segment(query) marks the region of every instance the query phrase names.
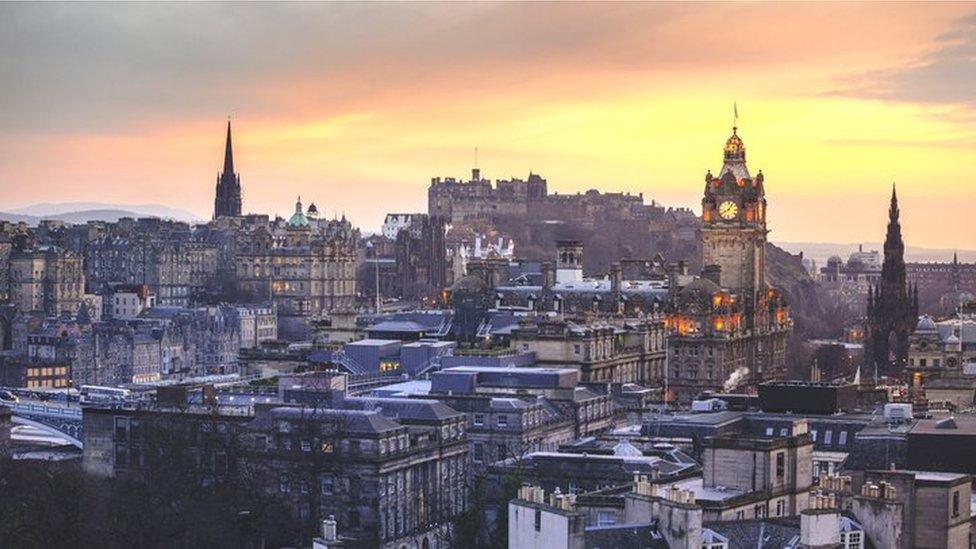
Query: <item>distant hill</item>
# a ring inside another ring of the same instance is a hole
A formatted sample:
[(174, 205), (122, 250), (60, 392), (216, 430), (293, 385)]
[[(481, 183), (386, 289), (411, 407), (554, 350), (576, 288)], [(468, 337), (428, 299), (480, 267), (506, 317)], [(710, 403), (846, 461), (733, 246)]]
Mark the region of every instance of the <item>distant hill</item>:
[(203, 221), (197, 216), (185, 210), (157, 204), (131, 205), (122, 205), (88, 202), (75, 202), (71, 203), (42, 203), (0, 212), (0, 220), (15, 222), (25, 222), (33, 226), (43, 219), (59, 220), (74, 224), (82, 224), (95, 220), (99, 221), (114, 222), (123, 217), (154, 217), (194, 223)]
[[(793, 254), (803, 252), (805, 257), (815, 260), (818, 265), (824, 265), (829, 257), (838, 256), (846, 261), (851, 252), (856, 251), (860, 244), (865, 251), (876, 250), (883, 251), (883, 244), (878, 242), (850, 243), (822, 243), (800, 242), (776, 242), (777, 246)], [(907, 246), (905, 252), (906, 261), (913, 262), (928, 262), (935, 261), (944, 262), (951, 261), (953, 254), (958, 252), (959, 260), (963, 262), (976, 262), (976, 250), (939, 249)]]

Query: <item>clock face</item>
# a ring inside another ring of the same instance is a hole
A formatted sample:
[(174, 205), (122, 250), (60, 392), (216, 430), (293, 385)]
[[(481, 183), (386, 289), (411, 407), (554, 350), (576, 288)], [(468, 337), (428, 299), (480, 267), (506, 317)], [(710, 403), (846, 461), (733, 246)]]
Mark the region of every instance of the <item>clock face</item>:
[(721, 203), (719, 207), (719, 214), (723, 219), (730, 220), (735, 218), (738, 212), (738, 207), (736, 203), (731, 201), (726, 201)]

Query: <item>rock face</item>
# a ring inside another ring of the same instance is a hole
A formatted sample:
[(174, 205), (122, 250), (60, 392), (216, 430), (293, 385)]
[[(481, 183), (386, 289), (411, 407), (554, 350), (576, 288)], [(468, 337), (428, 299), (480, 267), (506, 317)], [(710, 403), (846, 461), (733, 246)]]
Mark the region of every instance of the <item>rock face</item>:
[(832, 337), (839, 336), (843, 326), (843, 319), (838, 325), (830, 319), (831, 315), (819, 286), (804, 268), (799, 255), (794, 255), (772, 244), (767, 244), (766, 257), (767, 281), (784, 292), (788, 299), (796, 333), (804, 336), (817, 337)]

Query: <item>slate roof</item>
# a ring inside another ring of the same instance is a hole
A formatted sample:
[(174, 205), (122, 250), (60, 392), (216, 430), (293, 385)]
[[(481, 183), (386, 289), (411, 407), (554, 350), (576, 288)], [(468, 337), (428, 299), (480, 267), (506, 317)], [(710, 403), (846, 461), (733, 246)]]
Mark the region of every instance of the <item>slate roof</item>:
[(624, 524), (626, 525), (598, 526), (591, 526), (586, 528), (584, 534), (586, 547), (590, 549), (620, 549), (630, 547), (645, 549), (668, 549), (668, 544), (661, 534), (650, 524)]
[(413, 320), (387, 320), (376, 323), (368, 329), (371, 332), (425, 332), (427, 327)]
[(392, 397), (388, 398), (368, 397), (348, 397), (343, 401), (347, 407), (354, 407), (361, 410), (371, 410), (376, 411), (391, 419), (402, 419), (420, 421), (439, 421), (465, 415), (438, 400), (426, 399), (402, 398)]
[(955, 416), (955, 417), (939, 419), (922, 419), (918, 420), (910, 431), (911, 434), (937, 435), (968, 436), (976, 435), (976, 418), (963, 416)]
[(748, 520), (708, 523), (703, 526), (723, 537), (728, 538), (729, 548), (783, 549), (795, 547), (799, 542), (800, 530), (799, 517), (783, 519)]
[(324, 409), (312, 409), (290, 406), (288, 407), (277, 407), (270, 410), (269, 419), (273, 421), (278, 420), (325, 422), (333, 421), (341, 424), (343, 430), (353, 433), (382, 433), (402, 429), (401, 425), (393, 421), (376, 411)]

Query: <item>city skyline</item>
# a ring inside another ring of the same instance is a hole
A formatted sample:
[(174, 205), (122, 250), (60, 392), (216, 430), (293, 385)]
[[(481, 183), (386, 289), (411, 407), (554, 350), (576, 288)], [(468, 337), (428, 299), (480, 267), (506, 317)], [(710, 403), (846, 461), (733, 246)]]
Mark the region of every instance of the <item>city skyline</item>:
[[(297, 194), (314, 201), (327, 216), (346, 214), (353, 223), (373, 230), (387, 211), (423, 211), (426, 186), (433, 176), (467, 177), (478, 146), (481, 172), (492, 179), (542, 174), (554, 192), (573, 193), (595, 188), (644, 194), (645, 200), (700, 210), (697, 203), (706, 170), (716, 171), (715, 157), (732, 124), (732, 102), (740, 107), (739, 129), (754, 169), (763, 168), (776, 209), (769, 219), (772, 241), (880, 241), (890, 183), (898, 183), (907, 245), (976, 249), (967, 206), (976, 196), (967, 174), (975, 169), (976, 119), (972, 98), (974, 8), (969, 4), (893, 5), (882, 11), (866, 5), (559, 5), (307, 5), (293, 6), (160, 5), (137, 10), (117, 5), (62, 6), (48, 14), (33, 6), (3, 6), (3, 45), (12, 54), (0, 67), (12, 99), (0, 108), (0, 199), (8, 210), (34, 203), (83, 200), (94, 195), (115, 203), (157, 202), (191, 210), (205, 220), (212, 206), (213, 179), (222, 165), (225, 113), (233, 114), (236, 170), (241, 174), (244, 211), (288, 214)], [(850, 215), (835, 215), (839, 202)]]

